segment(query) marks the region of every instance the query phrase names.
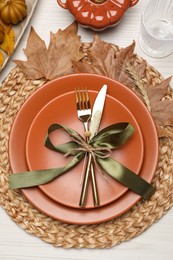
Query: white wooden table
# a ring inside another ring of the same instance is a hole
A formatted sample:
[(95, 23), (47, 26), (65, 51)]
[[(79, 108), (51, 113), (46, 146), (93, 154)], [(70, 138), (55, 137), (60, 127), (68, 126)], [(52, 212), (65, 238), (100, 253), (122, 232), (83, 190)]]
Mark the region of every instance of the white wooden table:
[[(142, 260), (151, 259), (164, 260), (172, 260), (173, 250), (172, 242), (173, 244), (173, 208), (158, 222), (154, 224), (146, 231), (139, 236), (130, 241), (121, 244), (110, 249), (79, 249), (70, 249), (55, 248), (39, 239), (28, 234), (13, 222), (2, 208), (0, 208), (0, 260), (25, 260), (58, 259), (56, 260), (67, 259), (71, 260), (76, 259), (106, 259), (111, 260), (116, 259), (121, 260), (125, 259)], [(98, 34), (103, 40), (117, 44), (122, 47), (126, 47), (128, 45), (134, 40), (136, 41), (136, 47), (135, 51), (159, 71), (160, 71), (165, 78), (173, 74), (173, 54), (163, 59), (154, 59), (149, 57), (143, 53), (139, 46), (138, 40), (140, 27), (140, 20), (141, 14), (146, 3), (146, 0), (139, 0), (139, 3), (128, 11), (119, 25), (113, 28), (108, 29)], [(31, 26), (33, 26), (40, 36), (48, 43), (50, 31), (56, 32), (59, 28), (63, 29), (69, 25), (73, 20), (72, 16), (65, 10), (64, 10), (57, 5), (56, 0), (39, 0), (37, 7), (28, 27), (13, 56), (12, 59), (25, 59), (22, 49), (26, 47), (26, 42), (29, 32)], [(79, 28), (79, 32), (84, 42), (89, 42), (93, 40), (94, 31), (80, 27)], [(7, 76), (11, 69), (15, 66), (11, 60), (0, 75), (0, 82)]]

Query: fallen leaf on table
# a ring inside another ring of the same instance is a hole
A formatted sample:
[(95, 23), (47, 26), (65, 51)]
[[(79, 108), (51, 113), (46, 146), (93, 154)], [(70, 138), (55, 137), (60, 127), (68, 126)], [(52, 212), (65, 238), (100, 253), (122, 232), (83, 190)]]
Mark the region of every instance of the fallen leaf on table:
[(47, 48), (45, 43), (38, 35), (32, 27), (31, 29), (26, 48), (24, 51), (27, 57), (27, 61), (23, 61), (15, 60), (14, 62), (19, 65), (25, 74), (31, 79), (35, 79), (46, 78), (47, 80), (51, 80), (63, 75), (67, 74), (71, 70), (72, 64), (71, 60), (75, 60), (77, 61), (82, 59), (84, 55), (80, 50), (81, 46), (80, 38), (77, 34), (77, 23), (75, 22), (64, 30), (59, 29), (57, 33), (50, 33), (50, 42), (48, 48)]
[(5, 29), (5, 34), (4, 41), (0, 44), (0, 48), (5, 51), (8, 55), (9, 56), (11, 56), (14, 50), (15, 42), (15, 34), (13, 28), (12, 30), (12, 27), (8, 33)]
[(110, 44), (103, 41), (96, 35), (94, 38), (94, 41), (90, 50), (88, 53), (88, 56), (91, 61), (91, 65), (87, 61), (77, 62), (73, 62), (74, 72), (77, 73), (87, 72), (90, 73), (95, 73), (101, 75), (103, 75), (116, 80), (131, 88), (133, 88), (135, 85), (132, 79), (129, 75), (130, 74), (126, 73), (125, 68), (127, 65), (127, 63), (136, 55), (133, 53), (135, 45), (135, 41), (129, 46), (125, 48), (122, 48), (115, 58), (115, 53), (113, 49)]
[[(171, 77), (168, 78), (162, 81), (158, 84), (157, 85), (147, 84), (141, 83), (141, 81), (143, 73), (142, 74), (138, 73), (139, 68), (136, 70), (135, 66), (133, 66), (133, 75), (132, 77), (137, 87), (136, 89), (136, 93), (140, 98), (147, 106), (154, 120), (158, 130), (158, 133), (159, 137), (167, 136), (172, 137), (173, 137), (173, 135), (169, 130), (165, 128), (165, 129), (162, 127), (173, 126), (173, 100), (168, 98), (166, 98), (168, 92), (168, 88), (170, 88), (169, 84), (171, 80)], [(143, 68), (141, 71), (142, 72)]]
[(145, 61), (143, 61), (140, 66), (131, 66), (131, 68), (127, 68), (129, 74), (130, 74), (134, 81), (136, 85), (136, 93), (139, 97), (146, 105), (150, 112), (154, 120), (158, 130), (158, 133), (159, 137), (168, 136), (173, 138), (173, 134), (166, 128), (165, 129), (162, 127), (173, 126), (173, 100), (171, 99), (165, 98), (168, 92), (168, 88), (170, 88), (169, 84), (171, 80), (172, 76), (162, 81), (158, 84), (157, 85), (147, 84), (141, 82), (141, 79), (145, 77), (145, 70), (144, 66), (146, 67)]
[(165, 95), (166, 96), (170, 81), (171, 81), (171, 77), (168, 77), (170, 78), (164, 80), (159, 84), (155, 86), (151, 85), (146, 85), (146, 89), (148, 96), (149, 101), (150, 99), (151, 108), (151, 112), (154, 120), (157, 126), (164, 126), (162, 127), (173, 125), (173, 101), (169, 99), (165, 98), (164, 100)]
[[(145, 60), (141, 60), (140, 63), (135, 64), (133, 58), (132, 59), (132, 60), (127, 63), (125, 69), (125, 70), (129, 75), (133, 81), (134, 85), (132, 88), (132, 89), (136, 94), (145, 104), (150, 112), (151, 112), (151, 106), (150, 101), (147, 94), (145, 86), (145, 84), (142, 80), (146, 75), (146, 68), (147, 64)], [(128, 84), (127, 86), (129, 87)]]

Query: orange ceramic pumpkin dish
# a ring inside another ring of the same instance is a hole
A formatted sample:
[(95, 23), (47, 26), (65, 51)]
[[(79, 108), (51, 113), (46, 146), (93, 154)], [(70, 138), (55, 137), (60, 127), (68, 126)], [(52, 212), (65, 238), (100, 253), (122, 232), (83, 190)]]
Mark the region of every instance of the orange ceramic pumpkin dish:
[(62, 7), (69, 10), (69, 11), (81, 25), (88, 27), (90, 27), (97, 30), (103, 29), (109, 26), (111, 26), (118, 23), (128, 8), (133, 6), (140, 0), (67, 0), (65, 4), (61, 0), (57, 0), (58, 4)]

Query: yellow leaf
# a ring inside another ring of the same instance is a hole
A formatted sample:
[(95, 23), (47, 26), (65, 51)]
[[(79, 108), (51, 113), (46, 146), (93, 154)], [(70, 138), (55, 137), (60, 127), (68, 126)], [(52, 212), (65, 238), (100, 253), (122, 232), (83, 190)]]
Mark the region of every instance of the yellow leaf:
[(14, 50), (15, 40), (15, 34), (13, 29), (11, 27), (11, 30), (7, 33), (5, 30), (5, 36), (4, 41), (0, 44), (0, 48), (5, 51), (8, 55), (9, 56), (11, 56)]
[(0, 68), (1, 68), (4, 62), (4, 56), (2, 52), (0, 50)]
[(0, 17), (0, 25), (2, 25), (7, 33), (9, 33), (12, 27), (12, 25), (10, 24), (8, 25), (4, 23), (1, 19)]

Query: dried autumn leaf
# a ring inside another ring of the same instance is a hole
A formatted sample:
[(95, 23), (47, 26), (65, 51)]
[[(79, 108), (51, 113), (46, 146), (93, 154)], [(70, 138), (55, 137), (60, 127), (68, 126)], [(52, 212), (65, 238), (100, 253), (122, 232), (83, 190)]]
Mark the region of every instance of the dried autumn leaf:
[[(133, 76), (133, 72), (135, 72), (136, 75), (137, 73), (138, 80), (140, 80), (146, 76), (146, 69), (147, 63), (146, 61), (142, 59), (141, 61), (140, 59), (140, 63), (134, 64), (133, 65), (133, 70), (131, 74), (131, 76)], [(127, 67), (126, 69), (128, 69)]]
[(12, 27), (8, 33), (5, 29), (5, 34), (4, 41), (0, 44), (0, 48), (5, 51), (8, 55), (9, 56), (11, 56), (14, 50), (15, 42), (15, 34), (13, 28), (12, 30)]
[(145, 83), (140, 81), (145, 75), (146, 62), (144, 60), (140, 66), (136, 66), (132, 65), (126, 68), (126, 69), (131, 76), (136, 86), (135, 92), (146, 105), (150, 112), (156, 124), (158, 131), (159, 138), (164, 136), (167, 137), (173, 136), (169, 130), (168, 132), (168, 129), (162, 127), (171, 126), (173, 126), (173, 101), (170, 99), (164, 97), (167, 95), (170, 81), (171, 81), (171, 77), (162, 81), (161, 83), (154, 86), (155, 85), (149, 84), (143, 84)]
[(110, 64), (112, 64), (114, 60), (114, 52), (110, 45), (108, 43), (101, 41), (97, 35), (96, 35), (94, 39), (94, 41), (90, 50), (88, 53), (88, 55), (92, 63), (90, 64), (86, 61), (82, 62), (78, 62), (74, 63), (74, 67), (75, 71), (80, 72), (86, 72), (93, 73), (101, 75), (103, 75), (111, 77), (111, 70), (109, 70)]
[(134, 42), (129, 46), (126, 48), (120, 50), (116, 57), (113, 49), (110, 44), (107, 43), (103, 41), (96, 35), (93, 43), (88, 54), (89, 59), (91, 60), (91, 64), (90, 65), (87, 61), (79, 62), (73, 62), (74, 72), (79, 73), (85, 72), (99, 74), (99, 75), (103, 75), (121, 82), (131, 88), (135, 87), (134, 86), (134, 83), (128, 73), (126, 73), (125, 68), (130, 60), (135, 56), (133, 52), (135, 46), (135, 42)]
[(0, 50), (0, 68), (1, 68), (4, 62), (4, 56)]
[(136, 93), (147, 106), (156, 124), (158, 131), (159, 138), (160, 137), (173, 137), (173, 135), (167, 128), (163, 128), (169, 126), (173, 126), (173, 103), (172, 99), (168, 98), (164, 98), (167, 96), (170, 80), (171, 82), (171, 77), (162, 81), (162, 82), (156, 85), (148, 84), (141, 83), (142, 76), (143, 72), (142, 74), (138, 73), (139, 70), (133, 66), (133, 75), (130, 73), (132, 76), (137, 87), (136, 89)]
[(151, 110), (151, 108), (150, 101), (147, 94), (145, 86), (145, 83), (143, 82), (143, 78), (145, 78), (146, 74), (146, 68), (147, 64), (145, 60), (141, 60), (139, 64), (139, 61), (136, 63), (130, 61), (127, 65), (125, 69), (126, 71), (129, 75), (133, 81), (133, 82), (135, 85), (134, 89), (133, 87), (132, 89), (140, 99), (144, 102), (150, 112)]
[(163, 98), (167, 95), (167, 90), (169, 86), (170, 80), (171, 82), (171, 77), (168, 77), (170, 78), (164, 80), (159, 84), (155, 86), (151, 85), (148, 85), (147, 84), (146, 89), (148, 96), (149, 101), (150, 99), (151, 108), (151, 112), (154, 120), (157, 126), (164, 126), (162, 127), (169, 126), (173, 126), (173, 101), (167, 98)]
[(72, 64), (71, 60), (75, 60), (77, 61), (82, 59), (84, 55), (80, 50), (81, 46), (80, 38), (77, 34), (77, 23), (75, 22), (64, 30), (60, 30), (56, 33), (50, 33), (50, 42), (48, 48), (47, 48), (45, 43), (38, 35), (32, 27), (31, 29), (26, 48), (24, 51), (27, 57), (27, 61), (23, 61), (15, 60), (14, 62), (19, 65), (25, 74), (31, 79), (35, 79), (46, 78), (47, 80), (51, 80), (63, 75), (67, 74), (71, 70)]
[(12, 27), (12, 25), (9, 25), (5, 24), (0, 18), (0, 24), (3, 26), (7, 33), (9, 33)]

